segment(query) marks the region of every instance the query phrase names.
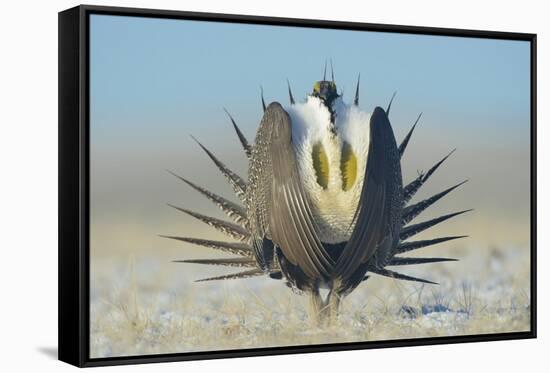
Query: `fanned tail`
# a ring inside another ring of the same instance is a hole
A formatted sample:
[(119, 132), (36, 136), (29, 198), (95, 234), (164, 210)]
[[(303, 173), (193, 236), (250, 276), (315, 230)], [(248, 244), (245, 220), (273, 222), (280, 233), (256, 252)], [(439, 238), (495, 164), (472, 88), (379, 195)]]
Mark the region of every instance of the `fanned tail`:
[[(219, 231), (238, 241), (234, 242), (217, 241), (198, 238), (162, 235), (163, 237), (213, 249), (238, 256), (233, 258), (197, 259), (177, 260), (173, 262), (228, 267), (249, 268), (245, 271), (197, 280), (198, 282), (247, 278), (266, 275), (274, 279), (285, 279), (278, 266), (268, 272), (259, 268), (250, 245), (249, 223), (245, 208), (211, 192), (171, 172), (175, 176), (216, 204), (234, 223), (208, 216), (173, 205), (170, 206), (201, 221)], [(435, 225), (472, 210), (466, 210), (444, 215), (419, 223), (406, 226), (416, 217), (445, 196), (466, 182), (466, 180), (419, 202), (403, 207), (401, 214), (402, 228), (396, 245), (389, 252), (390, 259), (383, 265), (390, 266), (399, 266), (424, 264), (453, 261), (458, 259), (437, 257), (401, 257), (396, 255), (468, 236), (451, 236), (415, 241), (405, 242), (411, 237)], [(202, 148), (228, 181), (241, 202), (246, 203), (247, 182), (232, 171), (209, 150), (193, 137), (197, 144)], [(435, 172), (450, 156), (456, 150), (453, 150), (430, 168), (426, 173), (420, 173), (417, 178), (403, 188), (403, 204), (406, 205)], [(374, 265), (368, 264), (368, 272), (395, 279), (430, 284), (438, 284), (432, 281), (400, 273)], [(247, 158), (251, 158), (253, 146), (248, 141), (229, 112), (225, 109)], [(399, 156), (403, 156), (422, 114), (420, 113), (398, 148)], [(296, 103), (287, 79), (289, 100), (292, 105)], [(359, 105), (359, 79), (358, 77), (354, 105)], [(262, 109), (266, 110), (263, 90), (260, 86)], [(394, 92), (386, 110), (388, 116), (395, 96)], [(369, 276), (365, 275), (362, 280), (366, 280)]]

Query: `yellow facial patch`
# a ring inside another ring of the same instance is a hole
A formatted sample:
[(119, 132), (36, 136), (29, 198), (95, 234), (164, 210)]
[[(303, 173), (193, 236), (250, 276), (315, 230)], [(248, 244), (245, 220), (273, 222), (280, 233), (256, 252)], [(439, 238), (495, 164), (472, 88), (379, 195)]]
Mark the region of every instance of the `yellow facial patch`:
[(323, 86), (325, 90), (332, 90), (336, 91), (336, 85), (334, 82), (324, 81), (318, 81), (314, 83), (313, 89), (313, 93), (317, 95), (321, 95), (322, 86)]
[(314, 93), (319, 94), (320, 90), (320, 82), (315, 82), (314, 84), (313, 91)]
[(348, 191), (354, 184), (356, 180), (357, 176), (357, 159), (351, 147), (348, 143), (344, 143), (342, 150), (340, 166), (342, 177), (342, 187), (344, 191)]
[(318, 143), (319, 144), (314, 145), (312, 151), (313, 166), (316, 174), (317, 182), (323, 189), (326, 189), (328, 185), (329, 175), (329, 165), (327, 156), (324, 148), (322, 144)]

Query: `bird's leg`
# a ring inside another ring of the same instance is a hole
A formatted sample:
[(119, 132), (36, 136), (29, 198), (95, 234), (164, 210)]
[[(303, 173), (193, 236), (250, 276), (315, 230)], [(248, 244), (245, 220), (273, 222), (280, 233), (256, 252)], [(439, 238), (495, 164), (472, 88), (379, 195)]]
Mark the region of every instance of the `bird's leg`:
[(310, 316), (312, 322), (312, 326), (318, 327), (321, 326), (330, 326), (335, 324), (338, 318), (339, 308), (342, 296), (338, 290), (332, 287), (324, 300), (318, 289), (313, 289), (309, 291), (310, 299)]
[(320, 326), (324, 318), (325, 311), (327, 307), (320, 294), (319, 293), (318, 289), (313, 289), (309, 291), (310, 303), (310, 319), (314, 328)]
[(340, 303), (342, 298), (342, 296), (339, 292), (332, 288), (328, 295), (326, 303), (327, 316), (330, 325), (335, 325), (338, 319)]

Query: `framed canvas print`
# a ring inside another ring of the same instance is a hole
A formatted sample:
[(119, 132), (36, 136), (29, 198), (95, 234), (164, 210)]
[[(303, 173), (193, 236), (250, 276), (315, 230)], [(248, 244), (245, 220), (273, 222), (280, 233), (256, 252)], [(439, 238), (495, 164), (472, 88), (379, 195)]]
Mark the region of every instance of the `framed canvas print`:
[(59, 13), (59, 358), (77, 366), (105, 365), (529, 338), (536, 336), (536, 177), (535, 173), (536, 77), (536, 35), (527, 34), (90, 6), (80, 6)]

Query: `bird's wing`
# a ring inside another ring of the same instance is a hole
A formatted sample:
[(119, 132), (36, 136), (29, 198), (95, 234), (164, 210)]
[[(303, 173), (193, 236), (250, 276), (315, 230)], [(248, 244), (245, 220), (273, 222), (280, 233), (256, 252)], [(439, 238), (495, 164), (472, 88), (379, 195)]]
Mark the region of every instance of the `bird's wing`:
[(396, 227), (399, 223), (402, 204), (402, 188), (400, 162), (400, 158), (394, 135), (386, 112), (377, 106), (372, 115), (370, 121), (370, 141), (364, 181), (360, 199), (356, 212), (354, 229), (336, 265), (336, 271), (344, 280), (350, 278), (356, 270), (370, 259), (376, 253), (392, 245), (399, 231)]
[[(293, 264), (299, 266), (309, 278), (318, 278), (328, 275), (333, 269), (334, 263), (326, 252), (318, 236), (307, 196), (297, 168), (292, 142), (292, 130), (290, 117), (278, 102), (274, 102), (268, 106), (262, 119), (252, 154), (252, 165), (257, 164), (252, 171), (252, 191), (251, 198), (260, 197), (259, 200), (263, 200), (263, 206), (258, 206), (257, 202), (249, 200), (249, 204), (254, 211), (249, 211), (254, 215), (257, 229), (252, 230), (256, 238), (253, 243), (257, 255), (262, 260), (261, 243), (258, 239), (267, 236), (279, 247), (285, 257)], [(254, 157), (262, 157), (261, 162)]]

